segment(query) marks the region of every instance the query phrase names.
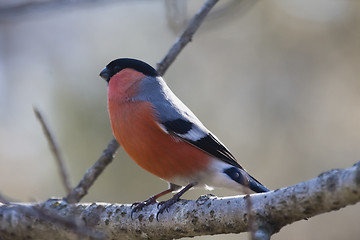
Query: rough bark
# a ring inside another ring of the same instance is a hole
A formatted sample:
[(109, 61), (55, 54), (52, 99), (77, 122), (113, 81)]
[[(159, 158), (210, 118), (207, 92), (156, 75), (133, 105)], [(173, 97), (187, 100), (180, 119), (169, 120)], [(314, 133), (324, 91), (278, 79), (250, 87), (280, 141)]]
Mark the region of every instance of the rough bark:
[[(84, 239), (98, 238), (103, 239), (167, 239), (205, 235), (246, 232), (248, 228), (248, 217), (247, 202), (244, 196), (239, 196), (220, 198), (208, 194), (193, 201), (187, 200), (181, 200), (160, 216), (158, 222), (155, 217), (158, 210), (156, 204), (144, 208), (141, 212), (135, 213), (132, 220), (131, 215), (131, 205), (103, 203), (92, 203), (70, 204), (62, 200), (51, 199), (43, 203), (15, 203), (0, 204), (0, 239), (78, 239), (78, 234), (85, 235)], [(277, 232), (286, 225), (323, 213), (337, 210), (360, 201), (360, 162), (350, 168), (332, 170), (321, 174), (315, 178), (292, 186), (261, 194), (254, 194), (250, 196), (252, 203), (252, 211), (255, 217), (255, 239), (269, 239), (271, 235)], [(75, 231), (72, 225), (62, 223), (58, 221), (45, 218), (33, 213), (34, 209), (45, 215), (55, 219), (59, 217), (75, 222), (77, 227)]]

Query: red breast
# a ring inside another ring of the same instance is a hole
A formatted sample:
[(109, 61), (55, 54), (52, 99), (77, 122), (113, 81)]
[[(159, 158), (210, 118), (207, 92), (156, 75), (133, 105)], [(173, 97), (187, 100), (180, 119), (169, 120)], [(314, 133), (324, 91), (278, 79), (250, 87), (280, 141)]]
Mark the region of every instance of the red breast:
[(210, 160), (210, 156), (204, 152), (174, 136), (172, 136), (163, 131), (157, 123), (157, 114), (151, 103), (143, 101), (131, 101), (130, 99), (136, 95), (138, 91), (138, 86), (144, 75), (136, 71), (129, 69), (124, 69), (113, 77), (109, 84), (108, 97), (108, 105), (113, 132), (117, 140), (136, 163), (148, 171), (163, 179), (168, 180), (178, 176), (183, 177), (190, 176), (207, 167)]

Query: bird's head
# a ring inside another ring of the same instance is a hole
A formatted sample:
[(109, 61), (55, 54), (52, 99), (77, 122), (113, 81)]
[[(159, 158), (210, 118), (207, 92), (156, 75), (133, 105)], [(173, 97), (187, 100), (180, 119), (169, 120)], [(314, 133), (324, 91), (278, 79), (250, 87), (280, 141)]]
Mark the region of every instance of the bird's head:
[(146, 76), (156, 77), (161, 75), (155, 70), (155, 69), (148, 64), (142, 61), (134, 59), (128, 58), (120, 58), (110, 62), (100, 73), (99, 75), (105, 80), (109, 83), (113, 76), (122, 71), (126, 69), (130, 69), (134, 71), (136, 71), (145, 75)]

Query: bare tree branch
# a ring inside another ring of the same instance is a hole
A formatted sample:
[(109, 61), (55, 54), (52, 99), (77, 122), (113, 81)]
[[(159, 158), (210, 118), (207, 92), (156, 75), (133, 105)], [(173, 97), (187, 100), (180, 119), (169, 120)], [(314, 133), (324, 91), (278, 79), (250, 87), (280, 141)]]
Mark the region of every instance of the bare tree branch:
[[(159, 222), (155, 217), (158, 210), (156, 204), (145, 207), (142, 212), (134, 214), (134, 219), (131, 219), (131, 205), (126, 205), (99, 203), (73, 205), (61, 200), (51, 199), (41, 204), (17, 204), (27, 208), (40, 207), (45, 210), (55, 212), (65, 217), (75, 215), (79, 216), (84, 225), (105, 233), (108, 239), (167, 239), (215, 234), (236, 233), (248, 231), (249, 216), (247, 206), (247, 201), (244, 196), (240, 196), (220, 198), (213, 196), (202, 196), (195, 201), (181, 200), (175, 204), (166, 212), (159, 216)], [(337, 210), (360, 201), (360, 162), (347, 169), (337, 169), (326, 172), (313, 179), (288, 187), (265, 193), (251, 195), (252, 209), (256, 217), (255, 221), (256, 229), (254, 235), (256, 239), (268, 239), (286, 225), (327, 212)], [(38, 217), (20, 212), (9, 206), (0, 204), (0, 239), (22, 239), (26, 236), (38, 239), (62, 239), (75, 239), (62, 229), (54, 226), (52, 222), (39, 221)]]
[(39, 121), (43, 129), (45, 135), (48, 141), (51, 151), (53, 154), (56, 161), (57, 162), (64, 188), (65, 188), (67, 194), (71, 192), (72, 188), (72, 186), (69, 174), (66, 167), (65, 161), (62, 155), (54, 136), (50, 130), (50, 128), (46, 122), (40, 111), (37, 107), (34, 106), (34, 110), (35, 114)]
[(118, 142), (114, 139), (112, 139), (105, 150), (103, 152), (99, 159), (94, 163), (94, 165), (87, 170), (83, 178), (79, 183), (68, 195), (65, 199), (66, 201), (70, 203), (74, 203), (78, 202), (86, 195), (88, 190), (93, 184), (98, 177), (103, 171), (106, 167), (113, 159), (115, 153), (119, 146)]
[[(86, 171), (85, 175), (76, 188), (74, 188), (71, 192), (65, 199), (70, 203), (75, 203), (80, 201), (86, 194), (88, 190), (92, 185), (97, 178), (112, 160), (119, 146), (115, 139), (112, 139), (105, 150), (101, 156), (93, 166)], [(181, 36), (179, 38), (158, 66), (157, 70), (162, 76), (181, 51), (190, 40), (208, 13), (218, 0), (207, 0), (198, 12), (192, 19)]]
[(179, 54), (182, 49), (186, 46), (188, 42), (190, 42), (194, 34), (197, 30), (215, 4), (219, 1), (217, 0), (207, 0), (203, 6), (201, 8), (195, 15), (191, 20), (185, 30), (176, 41), (166, 55), (157, 66), (157, 70), (161, 75), (165, 75), (164, 74), (168, 68), (176, 58)]
[[(105, 239), (106, 235), (103, 233), (86, 226), (81, 220), (80, 222), (79, 216), (75, 213), (64, 216), (60, 216), (57, 211), (49, 208), (45, 209), (42, 204), (35, 203), (31, 204), (23, 204), (11, 203), (0, 194), (0, 208), (5, 208), (7, 209), (4, 213), (0, 211), (1, 220), (12, 220), (6, 223), (11, 225), (13, 222), (17, 220), (17, 214), (20, 218), (25, 216), (31, 219), (36, 219), (36, 221), (45, 223), (47, 222), (51, 223), (51, 227), (70, 235), (75, 239), (81, 236), (90, 237), (94, 239)], [(9, 226), (0, 224), (0, 239), (13, 239), (13, 233), (6, 233), (2, 231), (2, 228), (6, 228)], [(27, 238), (26, 229), (23, 236)], [(30, 228), (26, 225), (19, 228), (23, 228)], [(52, 240), (52, 237), (48, 238)]]

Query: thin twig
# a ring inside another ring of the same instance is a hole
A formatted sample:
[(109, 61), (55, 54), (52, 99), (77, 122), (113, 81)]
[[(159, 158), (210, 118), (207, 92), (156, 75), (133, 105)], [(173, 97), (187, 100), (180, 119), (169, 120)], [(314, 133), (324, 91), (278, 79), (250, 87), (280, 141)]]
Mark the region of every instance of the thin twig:
[(50, 129), (39, 109), (35, 106), (34, 107), (34, 112), (40, 123), (42, 127), (49, 144), (51, 151), (53, 154), (58, 165), (58, 166), (62, 180), (64, 186), (67, 194), (71, 192), (72, 188), (72, 186), (69, 174), (67, 170), (65, 162), (54, 136), (50, 130)]
[[(119, 145), (115, 139), (112, 139), (105, 150), (101, 156), (94, 165), (87, 170), (83, 178), (77, 186), (68, 195), (68, 196), (64, 199), (70, 203), (74, 203), (78, 202), (86, 195), (89, 188), (90, 188), (97, 178), (112, 160), (114, 155), (119, 147)], [(172, 63), (180, 52), (190, 40), (208, 13), (218, 0), (207, 0), (204, 4), (199, 11), (193, 18), (188, 25), (183, 33), (171, 48), (165, 57), (158, 66), (157, 70), (162, 76), (168, 68)]]
[(219, 0), (207, 0), (201, 8), (195, 15), (187, 26), (185, 30), (175, 42), (169, 51), (166, 55), (157, 66), (157, 71), (162, 75), (165, 73), (168, 68), (176, 58), (179, 54), (182, 49), (191, 41), (193, 36), (207, 15), (213, 7), (218, 1)]
[(83, 178), (79, 183), (68, 195), (65, 199), (67, 202), (72, 203), (76, 203), (80, 201), (87, 193), (88, 190), (93, 184), (98, 177), (112, 160), (113, 160), (114, 155), (119, 147), (119, 146), (118, 142), (114, 139), (111, 140), (111, 141), (103, 152), (99, 159), (87, 170)]

